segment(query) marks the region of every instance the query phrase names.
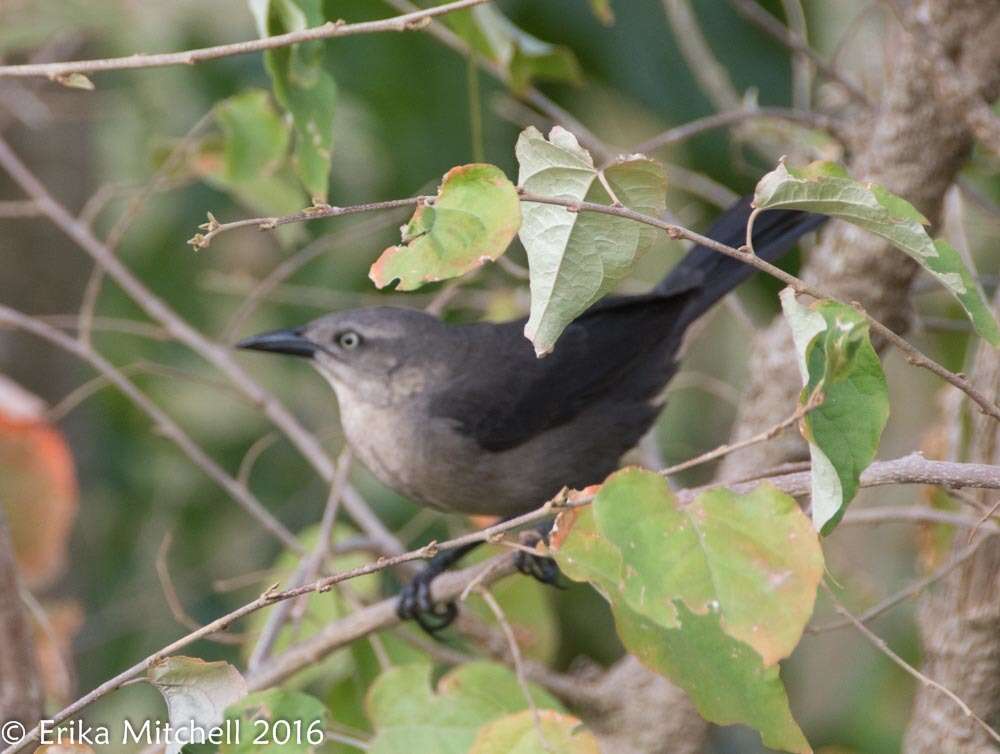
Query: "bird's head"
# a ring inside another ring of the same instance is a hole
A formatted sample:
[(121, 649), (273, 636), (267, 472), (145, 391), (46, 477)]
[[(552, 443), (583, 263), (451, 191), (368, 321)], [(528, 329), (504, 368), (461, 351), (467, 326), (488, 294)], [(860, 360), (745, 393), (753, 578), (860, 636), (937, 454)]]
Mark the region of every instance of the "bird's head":
[(308, 358), (322, 375), (331, 383), (341, 400), (348, 397), (382, 405), (424, 390), (439, 376), (447, 354), (442, 352), (450, 339), (445, 335), (448, 329), (437, 319), (420, 311), (389, 307), (372, 307), (333, 313), (299, 327), (269, 332), (248, 338), (236, 344), (238, 348), (284, 354)]

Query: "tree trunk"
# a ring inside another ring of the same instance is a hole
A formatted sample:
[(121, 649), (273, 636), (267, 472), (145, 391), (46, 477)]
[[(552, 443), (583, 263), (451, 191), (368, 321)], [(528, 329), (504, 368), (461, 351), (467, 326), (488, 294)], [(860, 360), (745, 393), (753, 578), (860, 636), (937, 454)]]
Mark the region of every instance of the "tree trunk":
[[(923, 601), (919, 613), (919, 623), (924, 653), (923, 673), (955, 693), (978, 715), (996, 728), (1000, 725), (1000, 537), (993, 536), (983, 543), (975, 556), (953, 572)], [(1000, 746), (969, 718), (932, 688), (920, 687), (903, 747), (906, 754), (937, 754), (948, 751), (960, 751), (964, 754), (996, 754)], [(1000, 427), (988, 417), (974, 410), (971, 420), (970, 461), (995, 464), (1000, 463)], [(988, 395), (1000, 396), (1000, 352), (983, 343), (978, 352), (971, 374), (974, 384)], [(993, 505), (998, 498), (995, 493), (977, 496), (985, 505)], [(960, 550), (967, 545), (966, 535), (958, 533), (954, 546)], [(994, 311), (1000, 310), (999, 294), (994, 301)]]

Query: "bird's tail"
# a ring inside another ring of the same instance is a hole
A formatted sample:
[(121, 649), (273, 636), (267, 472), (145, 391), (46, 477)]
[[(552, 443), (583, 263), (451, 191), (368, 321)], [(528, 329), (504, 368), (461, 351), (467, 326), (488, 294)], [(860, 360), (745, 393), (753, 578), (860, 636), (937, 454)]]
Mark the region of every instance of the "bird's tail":
[[(684, 318), (687, 323), (692, 322), (738, 285), (750, 277), (756, 271), (751, 266), (701, 245), (695, 245), (653, 290), (654, 294), (670, 296), (683, 293), (690, 293)], [(817, 228), (826, 220), (825, 216), (790, 210), (769, 210), (760, 214), (755, 220), (752, 239), (757, 256), (770, 262), (776, 261), (793, 248), (800, 237)], [(747, 223), (752, 212), (751, 197), (744, 197), (721, 215), (705, 234), (714, 240), (732, 247), (739, 247), (745, 243)]]

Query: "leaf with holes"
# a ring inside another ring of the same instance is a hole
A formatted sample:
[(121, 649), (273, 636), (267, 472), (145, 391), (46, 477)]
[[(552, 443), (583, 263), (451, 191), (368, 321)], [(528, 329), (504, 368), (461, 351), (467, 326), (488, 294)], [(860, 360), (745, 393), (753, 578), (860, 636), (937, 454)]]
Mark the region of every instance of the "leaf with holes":
[[(528, 708), (527, 700), (513, 672), (499, 664), (477, 661), (458, 666), (441, 678), (435, 691), (431, 686), (431, 665), (422, 663), (394, 667), (383, 673), (368, 692), (366, 707), (377, 732), (370, 749), (371, 754), (464, 754), (474, 742), (483, 725)], [(558, 702), (544, 691), (531, 686), (532, 701), (540, 708), (563, 711)]]
[(453, 168), (445, 175), (432, 204), (420, 204), (409, 223), (402, 228), (402, 244), (385, 249), (368, 274), (377, 287), (382, 288), (398, 279), (398, 290), (414, 290), (425, 283), (456, 277), (497, 258), (504, 253), (516, 233), (521, 221), (521, 211), (516, 189), (499, 168), (488, 164), (470, 164)]
[(857, 491), (860, 475), (873, 460), (889, 415), (888, 387), (879, 357), (870, 343), (868, 321), (853, 308), (829, 301), (821, 301), (809, 308), (800, 306), (791, 287), (781, 292), (782, 308), (792, 330), (804, 386), (799, 399), (800, 405), (806, 405), (818, 391), (823, 401), (803, 418), (801, 428), (809, 444), (812, 468), (812, 514), (815, 528), (827, 535), (840, 520)]
[[(291, 115), (295, 132), (293, 165), (305, 189), (316, 203), (325, 202), (327, 197), (333, 138), (332, 126), (337, 93), (335, 81), (324, 66), (322, 41), (311, 41), (264, 51), (265, 67), (271, 79), (275, 98)], [(298, 31), (323, 24), (325, 20), (322, 0), (248, 0), (262, 38)]]
[[(528, 255), (530, 271), (531, 309), (525, 332), (539, 356), (550, 352), (566, 326), (625, 277), (641, 254), (649, 248), (657, 234), (656, 228), (627, 219), (594, 212), (575, 212), (561, 206), (525, 201), (520, 237)], [(561, 199), (611, 204), (611, 199), (590, 156), (570, 132), (555, 126), (547, 139), (533, 126), (521, 132), (516, 148), (519, 170), (519, 185), (527, 192)], [(606, 183), (624, 206), (647, 215), (658, 216), (665, 210), (666, 182), (662, 168), (656, 161), (637, 155), (612, 164), (603, 171)]]
[[(236, 668), (225, 662), (206, 662), (196, 658), (177, 656), (166, 658), (154, 663), (147, 672), (147, 680), (160, 691), (167, 704), (170, 724), (176, 729), (187, 728), (207, 731), (221, 724), (224, 720), (226, 708), (246, 696), (247, 692), (246, 682)], [(166, 754), (178, 754), (183, 744), (179, 741), (171, 739), (166, 748)]]
[(626, 647), (648, 666), (682, 686), (705, 718), (719, 724), (744, 723), (758, 730), (767, 746), (795, 752), (810, 750), (791, 714), (776, 663), (793, 651), (812, 612), (823, 563), (816, 533), (793, 499), (766, 484), (743, 496), (721, 488), (701, 494), (691, 505), (681, 507), (660, 474), (630, 468), (612, 475), (603, 485), (591, 506), (561, 513), (552, 539), (552, 550), (567, 577), (592, 583), (612, 605), (618, 631)]
[(928, 222), (910, 203), (878, 185), (861, 183), (850, 178), (844, 169), (835, 163), (816, 162), (801, 170), (792, 170), (781, 164), (761, 179), (755, 190), (754, 205), (761, 209), (778, 208), (803, 210), (824, 214), (850, 222), (882, 237), (906, 253), (935, 277), (956, 299), (963, 308), (977, 333), (994, 346), (1000, 346), (1000, 329), (977, 281), (967, 268), (957, 251), (944, 240), (932, 240), (925, 229)]

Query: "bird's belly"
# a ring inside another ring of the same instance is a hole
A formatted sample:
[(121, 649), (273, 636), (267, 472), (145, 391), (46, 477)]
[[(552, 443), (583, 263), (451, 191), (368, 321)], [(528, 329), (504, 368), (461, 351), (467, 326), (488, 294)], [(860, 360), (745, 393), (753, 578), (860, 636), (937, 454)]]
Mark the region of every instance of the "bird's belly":
[(488, 452), (478, 447), (473, 440), (458, 433), (446, 421), (410, 421), (408, 414), (419, 416), (421, 411), (402, 412), (349, 401), (347, 408), (342, 401), (341, 421), (350, 446), (357, 457), (382, 483), (414, 501), (442, 511), (475, 514), (510, 515), (530, 510), (538, 506), (561, 487), (561, 483), (546, 481), (541, 486), (537, 471), (525, 467), (522, 459)]

